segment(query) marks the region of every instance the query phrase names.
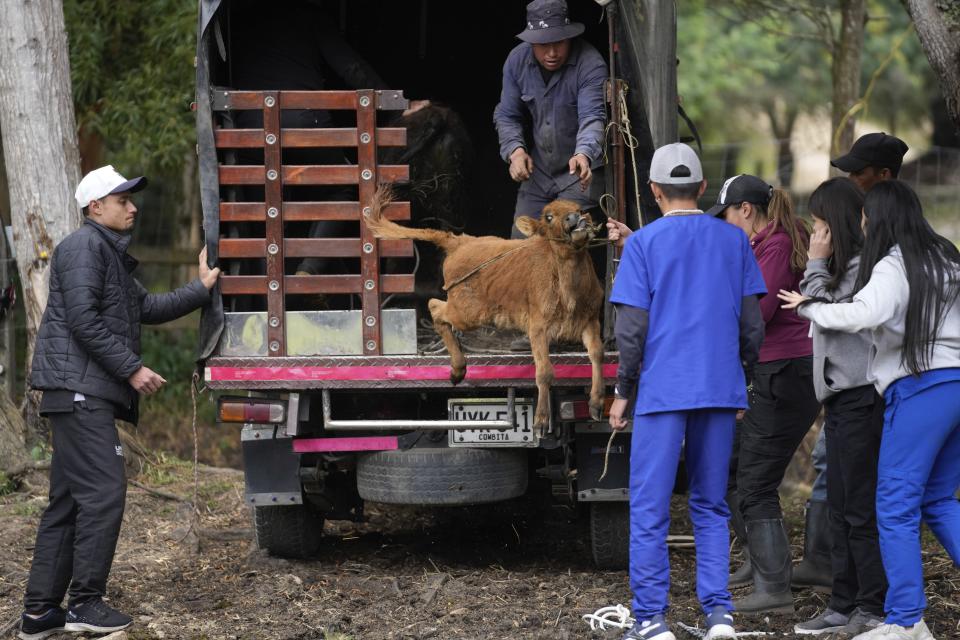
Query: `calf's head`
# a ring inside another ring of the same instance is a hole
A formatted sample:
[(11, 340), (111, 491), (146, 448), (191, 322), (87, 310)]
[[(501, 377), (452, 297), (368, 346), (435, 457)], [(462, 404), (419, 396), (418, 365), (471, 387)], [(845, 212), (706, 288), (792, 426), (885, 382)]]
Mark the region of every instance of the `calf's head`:
[(596, 231), (590, 215), (581, 211), (579, 205), (569, 200), (557, 200), (544, 207), (540, 219), (535, 219), (525, 216), (519, 217), (516, 221), (517, 228), (526, 236), (531, 237), (538, 235), (555, 242), (567, 243), (576, 249), (585, 248), (589, 241), (595, 237)]

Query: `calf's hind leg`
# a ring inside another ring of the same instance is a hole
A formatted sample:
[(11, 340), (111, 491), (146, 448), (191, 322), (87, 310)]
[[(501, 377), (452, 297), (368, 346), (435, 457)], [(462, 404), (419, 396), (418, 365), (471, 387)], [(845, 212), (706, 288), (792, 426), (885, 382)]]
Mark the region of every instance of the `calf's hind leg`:
[(431, 299), (428, 304), (435, 330), (442, 339), (451, 359), (451, 370), (450, 379), (452, 384), (456, 385), (465, 378), (465, 360), (458, 340), (454, 333), (452, 324), (448, 318), (448, 302), (437, 299)]

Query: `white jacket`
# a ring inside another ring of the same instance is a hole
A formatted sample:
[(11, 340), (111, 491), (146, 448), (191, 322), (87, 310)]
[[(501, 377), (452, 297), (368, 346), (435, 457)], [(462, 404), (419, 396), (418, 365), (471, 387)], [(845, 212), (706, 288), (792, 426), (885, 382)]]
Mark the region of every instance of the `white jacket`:
[[(899, 246), (895, 246), (873, 269), (870, 280), (850, 303), (812, 303), (800, 306), (799, 314), (823, 328), (848, 332), (871, 331), (872, 346), (868, 359), (868, 380), (874, 384), (881, 395), (892, 382), (912, 374), (901, 364), (909, 291), (909, 287)], [(960, 304), (956, 300), (947, 311), (937, 336), (928, 366), (929, 370), (960, 367)]]

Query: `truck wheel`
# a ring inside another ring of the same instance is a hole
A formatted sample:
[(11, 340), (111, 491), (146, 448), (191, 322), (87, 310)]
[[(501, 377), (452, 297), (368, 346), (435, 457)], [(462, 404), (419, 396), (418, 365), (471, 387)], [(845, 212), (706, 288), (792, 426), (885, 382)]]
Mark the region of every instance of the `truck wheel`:
[(496, 502), (520, 496), (525, 493), (528, 480), (526, 451), (517, 449), (423, 448), (408, 450), (383, 451), (363, 456), (357, 461), (357, 490), (364, 500), (395, 504), (443, 505), (450, 506)]
[(319, 549), (321, 543), (324, 517), (307, 505), (291, 505), (287, 506), (254, 506), (254, 521), (257, 546), (274, 556), (289, 558), (307, 558), (313, 556)]
[(629, 557), (629, 502), (591, 502), (590, 507), (590, 523), (591, 545), (594, 561), (597, 567), (603, 569), (614, 569), (618, 570), (627, 568)]

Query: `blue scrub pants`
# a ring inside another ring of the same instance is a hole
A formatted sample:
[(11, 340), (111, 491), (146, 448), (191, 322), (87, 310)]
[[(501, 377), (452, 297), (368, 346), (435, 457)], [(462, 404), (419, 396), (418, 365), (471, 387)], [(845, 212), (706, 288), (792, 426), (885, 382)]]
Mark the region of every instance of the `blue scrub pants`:
[(670, 503), (682, 447), (685, 447), (685, 461), (689, 484), (689, 510), (694, 529), (697, 565), (697, 594), (705, 613), (720, 605), (732, 612), (733, 608), (727, 585), (729, 569), (729, 539), (728, 522), (730, 514), (725, 498), (729, 461), (731, 456), (736, 412), (732, 409), (703, 409), (696, 410), (636, 415), (633, 424), (630, 485), (630, 584), (633, 595), (633, 613), (637, 620), (646, 620), (667, 610), (670, 573), (667, 540), (670, 518)]
[[(910, 626), (922, 619), (926, 603), (921, 558), (920, 523), (922, 517), (956, 564), (960, 564), (960, 504), (955, 495), (960, 483), (960, 381), (948, 381), (929, 387), (907, 397), (896, 382), (885, 393), (887, 404), (880, 449), (876, 507), (882, 560), (889, 584), (885, 605), (887, 623)], [(929, 372), (919, 376), (922, 380)]]

